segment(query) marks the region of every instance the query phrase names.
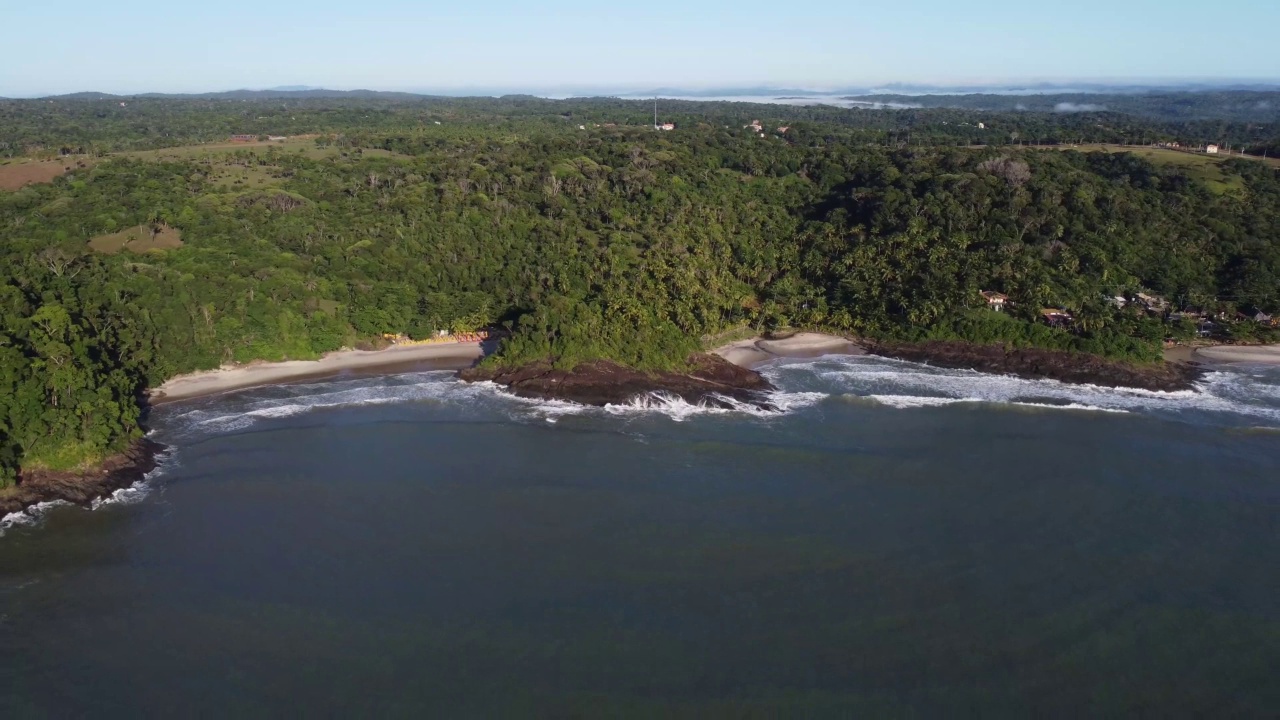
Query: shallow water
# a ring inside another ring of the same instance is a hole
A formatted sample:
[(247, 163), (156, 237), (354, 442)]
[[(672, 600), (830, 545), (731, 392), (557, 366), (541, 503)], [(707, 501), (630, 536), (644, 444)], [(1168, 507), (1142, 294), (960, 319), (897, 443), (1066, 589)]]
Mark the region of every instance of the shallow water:
[(1165, 394), (993, 377), (871, 357), (788, 362), (770, 367), (784, 412), (714, 411), (654, 397), (630, 407), (597, 409), (515, 399), (490, 386), (459, 384), (444, 372), (260, 388), (158, 408), (153, 436), (173, 449), (148, 483), (91, 512), (65, 506), (6, 521), (0, 541), (0, 712), (3, 716), (353, 714), (471, 717), (580, 714), (654, 716), (1042, 715), (1265, 716), (1280, 705), (1280, 580), (1280, 372), (1247, 369), (1210, 375), (1196, 392)]

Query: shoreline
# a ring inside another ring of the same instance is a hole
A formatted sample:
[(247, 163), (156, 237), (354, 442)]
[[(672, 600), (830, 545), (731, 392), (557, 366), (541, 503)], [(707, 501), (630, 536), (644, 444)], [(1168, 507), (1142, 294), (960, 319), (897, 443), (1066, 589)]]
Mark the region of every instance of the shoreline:
[(1267, 345), (1223, 345), (1207, 346), (1195, 348), (1191, 355), (1195, 361), (1218, 363), (1236, 365), (1280, 365), (1280, 344), (1271, 344)]
[[(567, 396), (586, 393), (586, 404), (601, 404), (640, 392), (652, 383), (698, 402), (710, 393), (725, 393), (747, 402), (759, 402), (754, 393), (771, 387), (754, 369), (778, 359), (807, 359), (830, 355), (879, 355), (946, 367), (962, 367), (990, 373), (1055, 379), (1064, 382), (1166, 390), (1189, 388), (1205, 369), (1202, 363), (1229, 365), (1280, 365), (1280, 345), (1182, 346), (1167, 349), (1164, 368), (1148, 368), (1071, 353), (940, 341), (920, 343), (863, 342), (836, 335), (814, 332), (800, 332), (780, 337), (760, 336), (727, 344), (710, 351), (700, 371), (689, 374), (669, 373), (659, 378), (606, 363), (596, 363), (581, 379), (547, 368), (523, 368), (508, 372), (510, 389), (518, 395), (575, 399)], [(211, 396), (240, 389), (330, 378), (346, 374), (371, 376), (430, 370), (467, 370), (496, 348), (496, 341), (399, 346), (373, 351), (341, 350), (314, 361), (260, 362), (180, 375), (149, 391), (149, 402), (154, 405)], [(35, 471), (22, 478), (16, 486), (0, 493), (0, 518), (45, 502), (61, 500), (84, 506), (137, 483), (156, 466), (156, 456), (164, 447), (145, 438), (92, 470), (63, 472)], [(564, 385), (581, 385), (572, 391)], [(724, 364), (718, 370), (713, 359)]]
[(134, 486), (157, 466), (157, 457), (167, 447), (144, 437), (133, 442), (125, 451), (106, 458), (99, 466), (86, 470), (61, 471), (37, 470), (23, 473), (16, 485), (0, 491), (0, 519), (16, 513), (25, 513), (32, 507), (48, 502), (66, 502), (87, 508), (97, 500), (109, 497), (118, 490)]
[(806, 359), (830, 355), (865, 355), (868, 351), (862, 344), (841, 336), (814, 332), (799, 332), (788, 336), (772, 338), (761, 336), (735, 342), (713, 349), (711, 353), (719, 356), (731, 363), (747, 369), (753, 369), (772, 360), (783, 359)]
[(230, 391), (305, 380), (318, 380), (353, 371), (374, 374), (435, 370), (460, 370), (471, 366), (494, 349), (496, 341), (479, 342), (456, 342), (392, 347), (381, 350), (342, 350), (330, 353), (318, 360), (305, 361), (256, 362), (240, 366), (225, 366), (215, 370), (199, 371), (173, 377), (149, 392), (149, 402), (154, 405), (215, 395)]

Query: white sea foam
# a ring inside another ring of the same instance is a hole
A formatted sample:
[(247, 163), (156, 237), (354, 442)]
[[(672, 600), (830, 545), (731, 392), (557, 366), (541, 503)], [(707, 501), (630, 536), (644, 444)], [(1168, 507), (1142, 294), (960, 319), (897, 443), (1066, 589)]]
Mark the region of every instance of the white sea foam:
[(38, 524), (49, 510), (56, 507), (70, 504), (62, 500), (56, 500), (34, 504), (23, 511), (9, 513), (0, 519), (0, 537), (4, 536), (6, 530), (19, 526)]
[(565, 401), (521, 398), (492, 383), (466, 383), (440, 371), (257, 388), (185, 405), (166, 406), (165, 427), (179, 437), (188, 431), (235, 432), (264, 422), (332, 409), (413, 403), (439, 403), (458, 413), (500, 413), (516, 421), (556, 423), (570, 416), (631, 417), (660, 414), (680, 423), (702, 415), (770, 419), (803, 410), (832, 396), (862, 398), (885, 407), (907, 409), (969, 403), (1021, 408), (1086, 412), (1143, 413), (1176, 417), (1208, 412), (1243, 416), (1255, 424), (1280, 424), (1280, 374), (1221, 372), (1207, 374), (1195, 390), (1165, 392), (1074, 384), (944, 369), (871, 355), (782, 362), (762, 369), (775, 385), (786, 390), (765, 394), (772, 407), (762, 407), (725, 397), (694, 404), (672, 395), (651, 392), (627, 403), (596, 408)]
[(138, 503), (150, 494), (152, 488), (143, 480), (128, 487), (118, 489), (108, 496), (93, 500), (90, 507), (95, 510), (108, 505), (128, 505)]
[(1138, 412), (1170, 417), (1184, 417), (1196, 414), (1228, 414), (1280, 424), (1280, 374), (1264, 371), (1251, 373), (1229, 372), (1210, 372), (1191, 390), (1167, 392), (1069, 383), (987, 374), (969, 370), (951, 370), (874, 356), (828, 358), (780, 364), (766, 371), (777, 385), (819, 386), (835, 394), (863, 397), (883, 405), (902, 409), (939, 406), (964, 402), (1102, 412)]
[(741, 401), (726, 395), (714, 394), (707, 399), (693, 404), (677, 395), (656, 391), (633, 398), (630, 402), (621, 405), (611, 404), (604, 407), (604, 411), (612, 415), (631, 416), (657, 413), (668, 417), (677, 422), (682, 422), (693, 417), (705, 415), (730, 415), (735, 414), (760, 418), (775, 418), (812, 405), (828, 397), (825, 393), (808, 392), (792, 393), (778, 392), (766, 393), (764, 406)]
[(771, 407), (763, 408), (724, 396), (716, 396), (713, 402), (689, 403), (678, 397), (661, 393), (650, 393), (623, 404), (594, 407), (561, 400), (520, 397), (491, 382), (463, 383), (447, 372), (427, 372), (392, 376), (258, 388), (197, 401), (190, 405), (166, 405), (167, 414), (163, 420), (168, 432), (179, 437), (187, 431), (236, 432), (268, 420), (286, 418), (329, 409), (422, 402), (433, 402), (452, 405), (455, 409), (478, 408), (498, 411), (517, 421), (531, 420), (554, 423), (568, 416), (595, 414), (605, 416), (664, 415), (676, 421), (683, 421), (696, 416), (734, 414), (760, 418), (777, 417), (812, 405), (826, 397), (826, 392), (768, 392), (765, 397)]
[(983, 402), (978, 398), (957, 398), (903, 395), (869, 395), (865, 398), (875, 401), (878, 404), (901, 409), (945, 406), (953, 404)]

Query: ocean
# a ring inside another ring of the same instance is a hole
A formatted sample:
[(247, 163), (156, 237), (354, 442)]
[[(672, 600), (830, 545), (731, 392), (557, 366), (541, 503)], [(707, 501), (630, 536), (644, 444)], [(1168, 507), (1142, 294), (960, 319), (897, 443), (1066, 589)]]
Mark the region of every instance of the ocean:
[(777, 362), (763, 370), (778, 385), (777, 411), (704, 409), (662, 398), (604, 409), (517, 399), (487, 385), (464, 385), (442, 371), (266, 387), (156, 407), (152, 437), (170, 448), (146, 482), (91, 510), (62, 506), (0, 524), (0, 717), (364, 716), (461, 717), (889, 717), (1274, 716), (1280, 695), (1280, 368), (1214, 371), (1193, 392), (1157, 393), (1014, 379), (865, 356)]

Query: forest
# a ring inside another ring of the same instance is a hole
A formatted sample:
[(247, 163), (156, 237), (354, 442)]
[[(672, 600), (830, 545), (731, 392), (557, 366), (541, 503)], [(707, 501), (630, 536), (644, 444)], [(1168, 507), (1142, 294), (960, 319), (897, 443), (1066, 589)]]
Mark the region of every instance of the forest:
[[(1128, 153), (1081, 152), (1060, 142), (1119, 142), (1119, 136), (1191, 143), (1216, 142), (1223, 127), (1260, 142), (1277, 136), (1276, 123), (1149, 120), (1136, 115), (931, 109), (880, 111), (689, 102), (668, 107), (676, 131), (654, 131), (651, 104), (607, 99), (559, 101), (516, 97), (497, 99), (314, 98), (257, 100), (98, 99), (0, 102), (0, 151), (20, 160), (63, 156), (71, 169), (52, 182), (0, 193), (0, 486), (28, 468), (83, 468), (142, 434), (146, 390), (179, 373), (260, 359), (307, 359), (397, 332), (420, 338), (442, 329), (508, 328), (498, 361), (552, 360), (563, 366), (601, 357), (648, 369), (677, 367), (709, 337), (733, 328), (813, 327), (888, 339), (952, 338), (1075, 350), (1140, 362), (1158, 362), (1163, 339), (1189, 329), (1109, 299), (1148, 292), (1168, 299), (1173, 310), (1195, 307), (1229, 315), (1280, 312), (1280, 173), (1261, 159), (1228, 158), (1205, 170)], [(137, 151), (225, 140), (229, 134), (309, 136), (283, 144), (167, 155)], [(1009, 312), (988, 311), (980, 290), (1008, 294)], [(1067, 327), (1044, 323), (1042, 308), (1060, 308), (1074, 319)], [(1231, 333), (1258, 333), (1254, 323), (1237, 323)], [(1031, 136), (1053, 139), (1049, 147), (1025, 145)], [(135, 241), (108, 242), (131, 228)], [(981, 144), (977, 121), (993, 131)]]

